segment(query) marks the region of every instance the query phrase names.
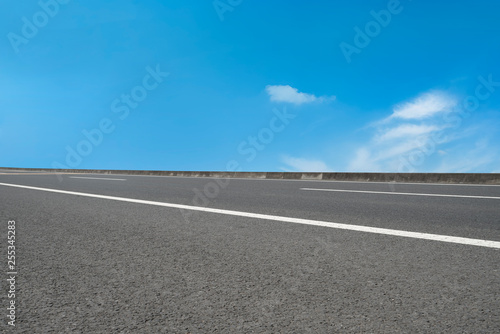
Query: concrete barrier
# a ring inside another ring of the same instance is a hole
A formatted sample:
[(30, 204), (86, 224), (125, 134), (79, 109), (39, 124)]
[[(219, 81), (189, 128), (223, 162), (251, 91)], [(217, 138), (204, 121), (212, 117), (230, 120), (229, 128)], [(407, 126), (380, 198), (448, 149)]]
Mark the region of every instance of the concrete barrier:
[(439, 183), (490, 184), (500, 184), (500, 173), (367, 173), (345, 172), (321, 173), (307, 172), (309, 173), (295, 172), (228, 172), (206, 171), (171, 171), (149, 170), (102, 170), (80, 169), (62, 169), (28, 168), (0, 167), (0, 174), (2, 171), (37, 172), (42, 172), (58, 174), (70, 173), (95, 174), (117, 174), (185, 177), (231, 178), (247, 178), (272, 179), (342, 181), (385, 182)]

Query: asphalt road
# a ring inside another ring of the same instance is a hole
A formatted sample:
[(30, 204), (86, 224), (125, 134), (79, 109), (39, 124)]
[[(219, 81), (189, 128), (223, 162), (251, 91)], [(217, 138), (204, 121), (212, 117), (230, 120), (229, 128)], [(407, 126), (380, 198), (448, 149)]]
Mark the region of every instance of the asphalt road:
[[(2, 330), (23, 333), (390, 333), (499, 333), (500, 328), (500, 186), (411, 184), (344, 182), (186, 178), (112, 175), (64, 174), (61, 181), (54, 175), (0, 171), (1, 252), (4, 256), (1, 303)], [(16, 221), (16, 327), (8, 326), (9, 286), (7, 282), (7, 224), (10, 219)], [(423, 237), (402, 235), (407, 231), (425, 233)], [(450, 237), (459, 237), (462, 243), (446, 242)], [(341, 225), (316, 226), (317, 222), (337, 223)], [(475, 240), (487, 240), (490, 244), (474, 245)], [(364, 232), (350, 229), (375, 228)], [(430, 233), (437, 240), (426, 240)]]

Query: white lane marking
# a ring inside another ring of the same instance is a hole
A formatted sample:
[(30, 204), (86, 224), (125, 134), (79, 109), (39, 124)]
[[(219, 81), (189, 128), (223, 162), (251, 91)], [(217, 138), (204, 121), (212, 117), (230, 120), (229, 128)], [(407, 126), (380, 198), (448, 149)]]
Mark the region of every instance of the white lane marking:
[(481, 187), (500, 187), (500, 184), (479, 184), (457, 183), (435, 183), (413, 182), (387, 181), (349, 181), (329, 180), (307, 179), (274, 179), (258, 178), (230, 177), (220, 177), (212, 176), (208, 177), (192, 176), (181, 176), (159, 175), (149, 175), (127, 174), (106, 174), (109, 175), (125, 175), (133, 177), (159, 177), (189, 179), (218, 179), (216, 178), (235, 180), (262, 181), (272, 181), (307, 182), (336, 183), (350, 183), (373, 184), (405, 185), (442, 186), (458, 186)]
[(500, 199), (500, 197), (486, 196), (464, 195), (439, 194), (417, 193), (413, 193), (391, 192), (371, 191), (359, 190), (350, 190), (336, 189), (314, 188), (300, 188), (301, 190), (310, 191), (315, 191), (338, 192), (362, 193), (372, 194), (376, 194), (399, 195), (423, 196), (436, 197), (442, 197), (465, 198), (488, 199)]
[(68, 178), (85, 179), (102, 180), (107, 180), (122, 181), (126, 181), (126, 179), (107, 178), (93, 177), (70, 177)]
[(56, 189), (34, 187), (30, 186), (12, 184), (0, 183), (3, 186), (20, 188), (50, 192), (87, 197), (104, 199), (134, 203), (189, 210), (236, 216), (260, 219), (300, 224), (327, 227), (338, 229), (378, 234), (395, 236), (437, 241), (461, 244), (500, 249), (500, 241), (496, 241), (458, 237), (416, 232), (356, 225), (345, 224), (314, 220), (263, 214), (203, 207), (161, 202), (119, 197), (95, 194), (60, 190)]

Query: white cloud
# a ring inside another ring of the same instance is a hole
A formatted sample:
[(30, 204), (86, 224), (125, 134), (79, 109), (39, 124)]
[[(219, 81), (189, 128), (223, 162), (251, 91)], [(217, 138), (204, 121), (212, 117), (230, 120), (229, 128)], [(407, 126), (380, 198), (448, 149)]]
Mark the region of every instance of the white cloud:
[(453, 97), (440, 92), (429, 92), (422, 95), (413, 100), (397, 106), (393, 109), (393, 114), (389, 118), (397, 118), (409, 120), (419, 120), (431, 117), (437, 114), (451, 111), (451, 110), (457, 103), (456, 99)]
[(380, 165), (376, 164), (375, 160), (371, 155), (370, 149), (364, 148), (359, 148), (356, 152), (354, 159), (350, 163), (348, 167), (348, 171), (355, 171), (376, 172), (380, 172)]
[[(388, 172), (407, 171), (409, 165), (415, 169), (420, 168), (427, 158), (437, 151), (437, 146), (456, 139), (448, 134), (442, 135), (450, 125), (441, 117), (446, 113), (453, 111), (453, 107), (457, 104), (456, 98), (439, 91), (431, 91), (423, 94), (409, 101), (404, 102), (395, 106), (389, 116), (371, 125), (376, 128), (376, 132), (366, 144), (356, 150), (348, 166), (349, 171), (384, 171)], [(438, 155), (443, 156), (442, 152)]]
[[(301, 172), (326, 172), (330, 170), (324, 162), (319, 160), (312, 160), (301, 158), (297, 158), (288, 156), (284, 156), (282, 159), (283, 162), (293, 169), (292, 171)], [(288, 170), (290, 169), (285, 169)]]
[(387, 141), (395, 139), (417, 136), (429, 133), (440, 129), (434, 125), (423, 125), (407, 124), (403, 124), (393, 128), (392, 128), (377, 136), (376, 139), (379, 142)]
[(420, 137), (416, 138), (412, 137), (409, 137), (396, 145), (388, 145), (380, 147), (377, 151), (376, 158), (377, 161), (391, 159), (405, 154), (420, 147), (424, 147), (428, 140), (428, 137)]
[(305, 103), (319, 102), (323, 102), (329, 100), (334, 100), (336, 97), (316, 97), (316, 95), (299, 92), (298, 89), (292, 87), (288, 85), (266, 85), (266, 91), (270, 97), (271, 102), (280, 102), (291, 103), (299, 105)]
[(498, 165), (499, 159), (498, 149), (490, 147), (487, 139), (484, 138), (478, 141), (473, 148), (471, 145), (459, 145), (453, 148), (455, 154), (443, 157), (440, 164), (435, 171), (440, 172), (466, 173), (471, 172), (488, 172), (494, 169)]

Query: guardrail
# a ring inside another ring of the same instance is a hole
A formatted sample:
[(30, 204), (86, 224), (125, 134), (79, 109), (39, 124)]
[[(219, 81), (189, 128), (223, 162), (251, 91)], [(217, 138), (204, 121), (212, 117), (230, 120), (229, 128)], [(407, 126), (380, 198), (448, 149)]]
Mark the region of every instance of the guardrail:
[(361, 181), (384, 182), (404, 182), (427, 183), (456, 183), (479, 184), (500, 184), (500, 173), (369, 173), (347, 172), (268, 172), (230, 172), (208, 171), (172, 171), (150, 170), (105, 170), (83, 169), (61, 169), (27, 168), (0, 167), (0, 171), (43, 172), (58, 174), (69, 173), (104, 174), (152, 175), (154, 176), (191, 177), (228, 178), (242, 178), (308, 180), (343, 181)]

